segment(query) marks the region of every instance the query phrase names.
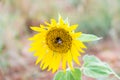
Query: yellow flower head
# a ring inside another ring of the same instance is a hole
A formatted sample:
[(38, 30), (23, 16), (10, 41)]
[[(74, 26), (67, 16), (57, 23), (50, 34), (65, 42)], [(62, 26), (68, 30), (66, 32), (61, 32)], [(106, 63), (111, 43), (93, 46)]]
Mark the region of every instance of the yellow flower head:
[(71, 69), (73, 68), (72, 63), (72, 61), (74, 61), (78, 64), (80, 65), (80, 63), (78, 57), (80, 56), (80, 52), (85, 52), (81, 49), (86, 48), (86, 47), (82, 42), (77, 39), (79, 37), (80, 37), (82, 33), (80, 32), (75, 33), (74, 31), (77, 27), (77, 25), (68, 26), (70, 25), (61, 18), (63, 17), (60, 17), (58, 22), (55, 22), (57, 21), (53, 19), (52, 18), (50, 23), (45, 22), (46, 25), (40, 25), (40, 27), (31, 27), (31, 29), (38, 32), (38, 33), (31, 38), (29, 39), (33, 41), (31, 44), (30, 52), (31, 51), (35, 51), (34, 56), (36, 56), (38, 57), (36, 63), (37, 65), (39, 62), (41, 63), (40, 66), (42, 69), (43, 70), (47, 68), (49, 70), (47, 71), (52, 70), (52, 72), (53, 72), (57, 71), (61, 63), (62, 65), (62, 69), (64, 69), (65, 71), (67, 64)]

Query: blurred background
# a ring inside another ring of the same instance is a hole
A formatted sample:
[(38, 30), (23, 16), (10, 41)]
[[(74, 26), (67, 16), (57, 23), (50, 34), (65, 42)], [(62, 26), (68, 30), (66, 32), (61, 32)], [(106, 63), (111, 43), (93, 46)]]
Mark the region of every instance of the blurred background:
[[(31, 29), (30, 31), (30, 26), (39, 26), (39, 24), (43, 24), (44, 21), (48, 21), (52, 18), (58, 19), (57, 18), (59, 13), (63, 16), (64, 20), (67, 16), (68, 17), (71, 24), (79, 24), (79, 26), (76, 31), (80, 31), (91, 34), (94, 34), (100, 37), (103, 37), (103, 39), (99, 41), (89, 43), (89, 45), (87, 42), (88, 49), (86, 50), (86, 54), (94, 55), (98, 57), (103, 61), (107, 62), (119, 76), (120, 74), (120, 0), (0, 0), (0, 80), (52, 80), (54, 74), (50, 73), (52, 72), (42, 71), (39, 67), (39, 65), (35, 65), (35, 62), (36, 58), (32, 56), (33, 54), (29, 52), (28, 51), (30, 41), (28, 41), (28, 38), (35, 34)], [(117, 80), (114, 76), (110, 76), (105, 78), (95, 79), (90, 78), (85, 76), (84, 75), (83, 80)]]

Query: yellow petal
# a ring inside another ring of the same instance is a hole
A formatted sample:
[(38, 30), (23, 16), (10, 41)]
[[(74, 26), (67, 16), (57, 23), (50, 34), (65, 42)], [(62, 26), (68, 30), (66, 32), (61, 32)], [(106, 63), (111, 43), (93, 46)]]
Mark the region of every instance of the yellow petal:
[(45, 31), (45, 29), (38, 27), (36, 27), (32, 26), (34, 27), (30, 27), (31, 29), (38, 32)]
[(56, 57), (53, 52), (52, 61), (51, 59), (51, 64), (49, 66), (48, 71), (54, 68)]
[(74, 46), (72, 46), (71, 53), (74, 61), (79, 65), (80, 65), (80, 63), (78, 57), (79, 55), (80, 57), (80, 54)]
[(40, 24), (40, 28), (45, 29), (47, 26)]
[(76, 43), (78, 42), (73, 41), (73, 44), (78, 51), (84, 53), (84, 49), (83, 51), (82, 48)]
[(78, 44), (76, 45), (78, 45), (82, 48), (87, 48), (81, 41), (77, 40), (74, 41)]
[(55, 66), (53, 70), (53, 74), (56, 70), (58, 70), (61, 60), (61, 54), (59, 52), (56, 56), (56, 58), (54, 66)]
[(78, 27), (77, 23), (76, 25), (73, 25), (69, 27), (69, 31), (77, 30), (75, 29)]
[(61, 16), (59, 20), (60, 25), (63, 25), (64, 23), (64, 21)]
[(46, 33), (46, 31), (42, 32), (44, 33), (39, 33), (28, 39), (31, 40), (36, 40), (36, 41), (40, 39), (45, 37)]
[(76, 32), (78, 33), (73, 33), (72, 35), (74, 38), (75, 39), (81, 36), (82, 32)]
[(72, 62), (68, 62), (68, 66), (69, 66), (72, 71), (73, 69), (73, 67)]
[(31, 48), (29, 48), (30, 53), (31, 52), (35, 51), (39, 51), (39, 50), (43, 51), (45, 47), (47, 47), (45, 44), (45, 42), (38, 42), (30, 44)]
[(52, 27), (50, 23), (46, 22), (45, 23), (48, 27)]
[(42, 51), (37, 51), (34, 55), (34, 56), (38, 56), (38, 58), (36, 62), (37, 65), (42, 59), (43, 59), (46, 54), (47, 54), (45, 49), (42, 49)]
[(51, 24), (53, 27), (57, 25), (56, 20), (52, 19), (51, 19)]
[(46, 55), (43, 60), (44, 64), (42, 68), (42, 70), (46, 69), (49, 65), (50, 67), (51, 61), (52, 57), (53, 59), (53, 54), (50, 50)]
[[(38, 56), (37, 60), (36, 60), (36, 63), (34, 63), (37, 65), (41, 61), (44, 55), (47, 53), (38, 53), (38, 55), (40, 55), (40, 56)], [(40, 54), (41, 54), (41, 55)]]
[(68, 62), (72, 62), (72, 55), (70, 51), (69, 50), (66, 54), (66, 57)]
[(63, 53), (62, 58), (62, 68), (65, 72), (66, 68), (66, 64), (67, 60), (66, 59), (66, 55), (63, 55), (66, 53)]

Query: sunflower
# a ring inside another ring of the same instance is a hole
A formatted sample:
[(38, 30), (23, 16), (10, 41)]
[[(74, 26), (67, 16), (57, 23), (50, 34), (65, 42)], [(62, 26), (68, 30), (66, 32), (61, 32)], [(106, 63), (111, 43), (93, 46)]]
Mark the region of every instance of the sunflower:
[(41, 25), (38, 27), (35, 26), (31, 27), (31, 29), (38, 32), (38, 33), (29, 39), (33, 41), (32, 42), (30, 45), (31, 46), (30, 51), (34, 52), (34, 56), (37, 56), (36, 64), (40, 63), (40, 68), (43, 70), (47, 68), (48, 72), (50, 70), (52, 70), (52, 72), (56, 72), (59, 68), (60, 64), (62, 65), (62, 69), (64, 70), (67, 68), (65, 67), (70, 67), (70, 69), (73, 69), (72, 63), (73, 61), (80, 65), (79, 59), (77, 58), (81, 55), (79, 54), (84, 52), (83, 48), (87, 48), (86, 47), (80, 40), (77, 39), (81, 36), (82, 33), (81, 32), (77, 32), (75, 33), (74, 31), (77, 27), (79, 25), (73, 25), (69, 26), (69, 23), (62, 19), (62, 17), (60, 17), (58, 21), (58, 23), (55, 19), (51, 19), (51, 23), (45, 22), (45, 25)]

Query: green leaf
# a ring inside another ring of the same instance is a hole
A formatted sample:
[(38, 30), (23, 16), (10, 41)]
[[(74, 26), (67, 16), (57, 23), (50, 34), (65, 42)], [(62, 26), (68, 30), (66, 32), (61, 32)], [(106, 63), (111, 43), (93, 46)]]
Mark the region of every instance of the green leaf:
[(94, 78), (106, 77), (110, 75), (111, 74), (113, 74), (113, 72), (111, 68), (110, 69), (109, 65), (99, 60), (97, 57), (93, 56), (85, 55), (83, 58), (84, 62), (83, 67), (83, 73), (87, 76)]
[(83, 42), (87, 42), (94, 41), (102, 39), (101, 38), (91, 34), (82, 34), (78, 39)]
[(58, 71), (55, 75), (53, 80), (83, 80), (81, 79), (82, 75), (81, 77), (81, 72), (79, 68), (75, 68), (74, 70), (67, 69), (66, 72), (62, 71)]
[(54, 77), (54, 80), (62, 80), (62, 78), (65, 73), (62, 71), (60, 71), (56, 73)]

